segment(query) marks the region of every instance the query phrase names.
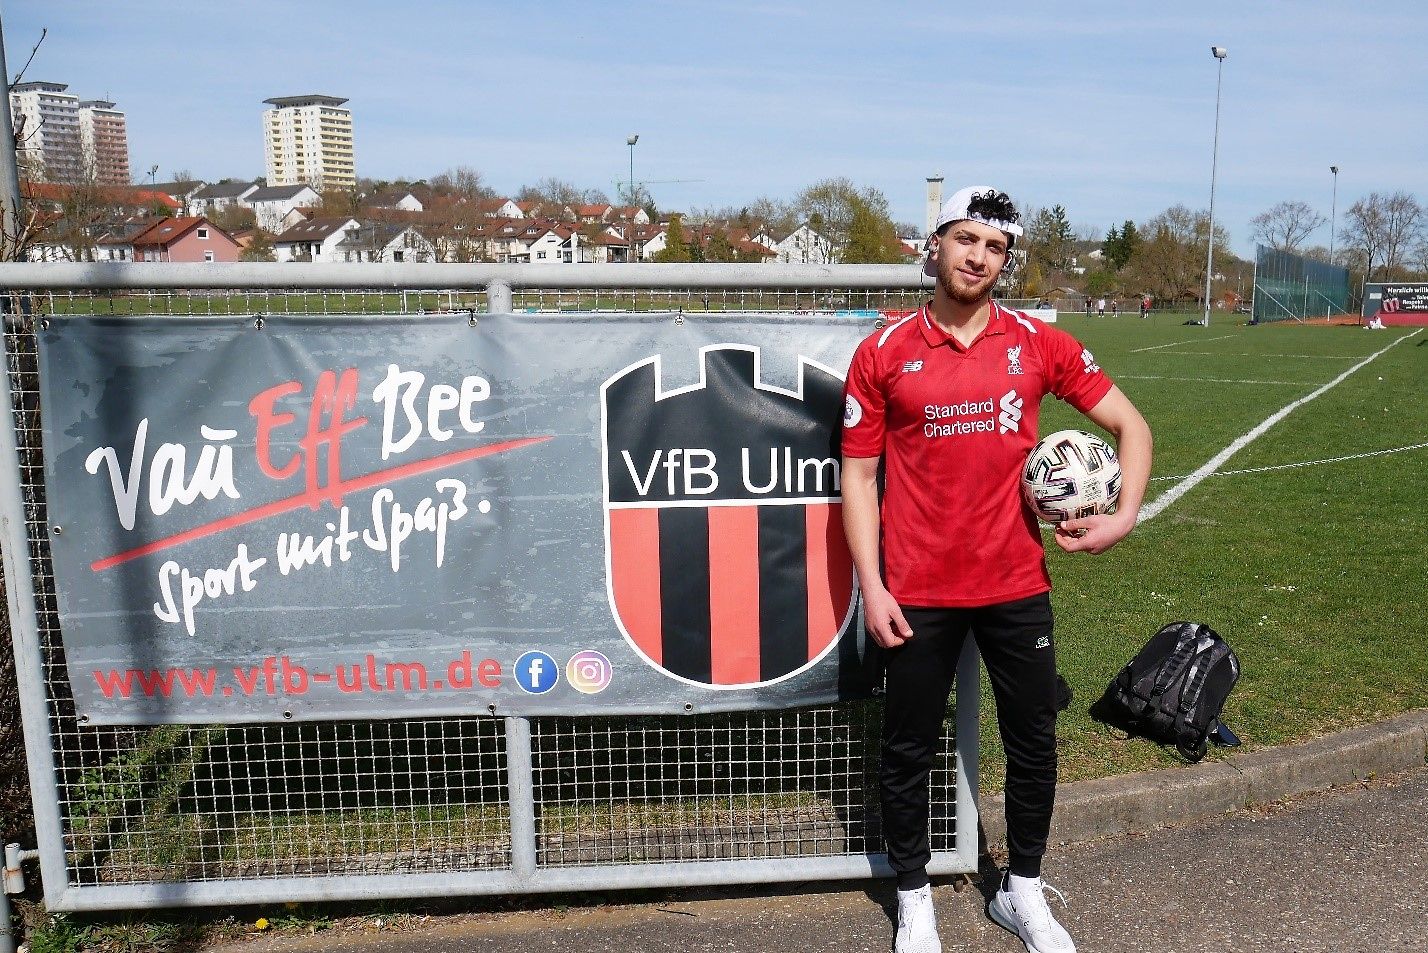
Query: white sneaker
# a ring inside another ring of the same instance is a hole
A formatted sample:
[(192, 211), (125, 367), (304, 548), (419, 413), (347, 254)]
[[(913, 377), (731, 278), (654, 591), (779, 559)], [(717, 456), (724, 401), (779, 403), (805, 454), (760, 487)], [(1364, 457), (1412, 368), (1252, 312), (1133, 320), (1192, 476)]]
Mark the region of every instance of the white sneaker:
[(943, 953), (936, 927), (935, 916), (930, 883), (916, 890), (898, 890), (898, 923), (894, 948), (895, 953)]
[(995, 922), (1018, 935), (1031, 953), (1075, 953), (1075, 945), (1067, 932), (1055, 919), (1049, 910), (1044, 891), (1048, 890), (1056, 894), (1064, 906), (1066, 902), (1060, 891), (1036, 878), (1007, 877), (1010, 889), (1005, 884), (998, 890), (989, 906), (989, 914)]

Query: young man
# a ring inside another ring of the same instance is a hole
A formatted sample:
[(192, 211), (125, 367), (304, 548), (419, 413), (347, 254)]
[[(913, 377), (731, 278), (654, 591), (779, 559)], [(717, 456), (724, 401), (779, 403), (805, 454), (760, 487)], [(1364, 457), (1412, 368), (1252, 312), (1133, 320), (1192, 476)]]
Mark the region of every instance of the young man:
[[(1073, 953), (1075, 945), (1047, 908), (1040, 874), (1056, 787), (1056, 668), (1049, 580), (1037, 521), (1020, 497), (1020, 470), (1036, 439), (1040, 400), (1050, 392), (1073, 405), (1116, 438), (1124, 474), (1118, 513), (1063, 522), (1054, 539), (1066, 552), (1104, 553), (1134, 527), (1151, 466), (1151, 434), (1142, 416), (1097, 366), (1092, 355), (1064, 331), (998, 305), (990, 296), (1021, 228), (1009, 197), (989, 187), (961, 189), (942, 207), (924, 271), (937, 280), (933, 298), (919, 312), (866, 338), (855, 354), (846, 384), (842, 484), (845, 529), (861, 585), (870, 636), (889, 651), (881, 778), (883, 821), (890, 863), (898, 878), (897, 953), (940, 952), (927, 873), (929, 773), (938, 748), (957, 661), (969, 630), (987, 663), (1007, 758), (1006, 802), (1009, 869), (988, 911), (997, 922), (1018, 934), (1033, 953)], [(886, 473), (880, 507), (878, 474), (880, 461)]]

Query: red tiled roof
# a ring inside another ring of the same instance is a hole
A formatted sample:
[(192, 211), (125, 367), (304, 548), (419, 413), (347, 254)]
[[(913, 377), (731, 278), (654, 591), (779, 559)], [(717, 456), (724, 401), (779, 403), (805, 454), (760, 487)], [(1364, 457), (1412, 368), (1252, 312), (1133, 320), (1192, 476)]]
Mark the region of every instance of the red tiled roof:
[(231, 236), (209, 223), (205, 217), (189, 217), (159, 218), (143, 231), (135, 235), (128, 243), (135, 247), (146, 246), (160, 246), (170, 244), (197, 227), (204, 226), (232, 241)]
[[(148, 206), (156, 203), (174, 210), (181, 209), (181, 203), (172, 196), (160, 191), (124, 186), (99, 186), (95, 188), (101, 201), (119, 205)], [(75, 190), (75, 186), (57, 183), (21, 181), (21, 193), (25, 198), (56, 202), (64, 202)]]

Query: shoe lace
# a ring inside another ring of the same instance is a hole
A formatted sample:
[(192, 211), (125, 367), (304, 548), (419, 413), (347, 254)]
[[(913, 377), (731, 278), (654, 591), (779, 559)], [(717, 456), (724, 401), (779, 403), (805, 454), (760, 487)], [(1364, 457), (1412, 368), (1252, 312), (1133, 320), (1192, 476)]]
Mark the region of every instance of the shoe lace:
[(920, 894), (912, 894), (907, 898), (907, 902), (899, 904), (898, 917), (898, 929), (909, 928), (918, 919), (923, 907), (930, 905), (930, 896), (925, 898)]
[(1043, 929), (1047, 929), (1053, 919), (1044, 893), (1049, 891), (1059, 899), (1063, 908), (1068, 906), (1065, 896), (1060, 890), (1044, 882), (1040, 882), (1037, 889), (1018, 893), (1018, 899), (1024, 899), (1029, 901), (1024, 908), (1019, 904), (1017, 908), (1023, 919), (1028, 925)]

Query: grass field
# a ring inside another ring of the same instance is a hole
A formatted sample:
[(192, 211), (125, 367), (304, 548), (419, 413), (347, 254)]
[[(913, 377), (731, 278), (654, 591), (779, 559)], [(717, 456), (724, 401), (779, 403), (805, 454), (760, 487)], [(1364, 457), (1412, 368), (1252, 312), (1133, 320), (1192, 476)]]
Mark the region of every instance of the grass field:
[[(1068, 781), (1166, 765), (1174, 759), (1145, 741), (1125, 741), (1087, 717), (1086, 708), (1157, 627), (1179, 618), (1207, 622), (1229, 640), (1243, 660), (1243, 675), (1224, 717), (1250, 748), (1294, 741), (1428, 705), (1428, 629), (1420, 615), (1428, 573), (1423, 555), (1428, 515), (1420, 504), (1428, 492), (1428, 329), (1397, 328), (1375, 333), (1352, 327), (1242, 326), (1226, 318), (1208, 328), (1183, 326), (1184, 315), (1091, 319), (1071, 314), (1058, 325), (1081, 339), (1148, 418), (1157, 444), (1148, 504), (1279, 410), (1320, 388), (1387, 345), (1399, 342), (1269, 428), (1110, 552), (1099, 557), (1065, 556), (1047, 539), (1058, 620), (1059, 662), (1077, 697), (1061, 723), (1062, 777)], [(1042, 432), (1071, 427), (1094, 429), (1071, 408), (1051, 400), (1043, 407)], [(986, 787), (999, 787), (1001, 752), (989, 717), (983, 745)]]

